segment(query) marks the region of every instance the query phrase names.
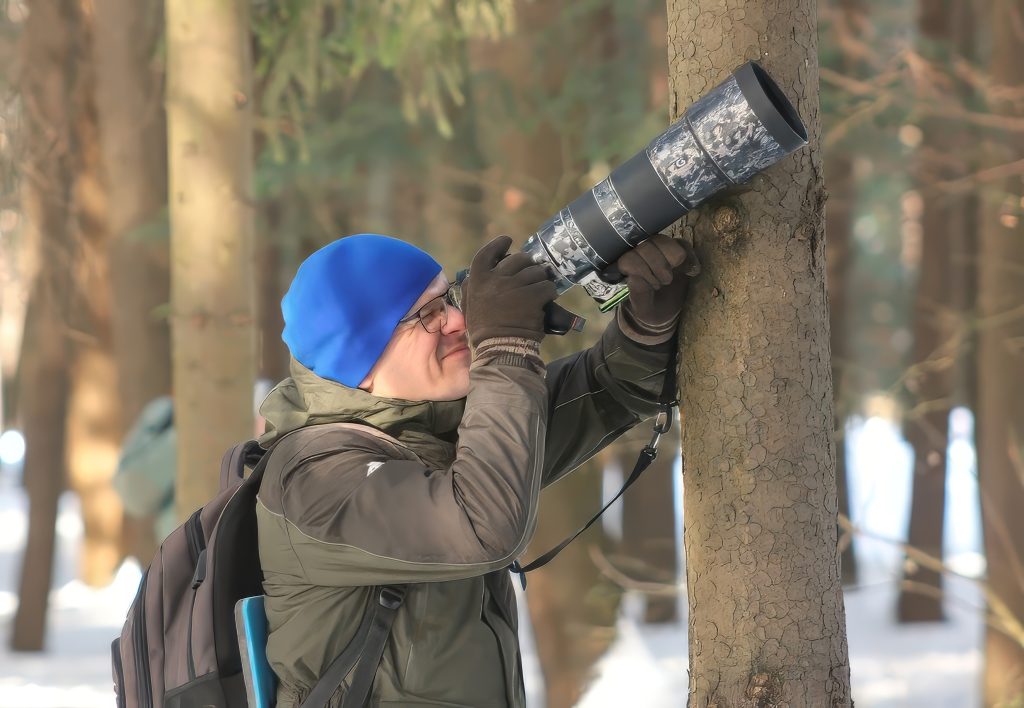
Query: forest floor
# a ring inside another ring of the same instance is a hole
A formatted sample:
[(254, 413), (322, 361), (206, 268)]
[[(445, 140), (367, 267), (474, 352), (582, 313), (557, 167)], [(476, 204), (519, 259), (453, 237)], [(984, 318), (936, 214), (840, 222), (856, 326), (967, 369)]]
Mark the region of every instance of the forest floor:
[[(0, 708), (112, 708), (109, 647), (120, 628), (141, 576), (137, 564), (125, 563), (110, 586), (97, 590), (88, 588), (74, 578), (82, 525), (75, 496), (66, 493), (61, 499), (55, 567), (46, 653), (13, 654), (8, 647), (26, 526), (24, 493), (9, 479), (0, 477), (0, 618)], [(979, 705), (982, 633), (980, 592), (972, 581), (958, 577), (947, 580), (946, 622), (906, 626), (893, 621), (900, 555), (891, 544), (859, 537), (855, 540), (860, 572), (857, 587), (845, 591), (854, 700), (859, 708), (973, 708)], [(629, 705), (656, 708), (679, 706), (687, 688), (687, 629), (685, 619), (673, 625), (647, 625), (640, 622), (643, 598), (627, 592), (620, 617), (617, 640), (599, 663), (595, 680), (578, 705), (583, 708)], [(848, 430), (851, 448), (853, 521), (879, 535), (899, 539), (906, 527), (909, 496), (909, 453), (890, 422), (875, 419), (854, 422)], [(981, 571), (972, 453), (962, 434), (970, 420), (954, 418), (947, 514), (947, 561), (969, 576)], [(543, 708), (542, 678), (526, 620), (523, 624), (524, 667), (530, 708)], [(685, 601), (680, 599), (681, 617), (685, 617)], [(525, 619), (525, 602), (519, 608)]]

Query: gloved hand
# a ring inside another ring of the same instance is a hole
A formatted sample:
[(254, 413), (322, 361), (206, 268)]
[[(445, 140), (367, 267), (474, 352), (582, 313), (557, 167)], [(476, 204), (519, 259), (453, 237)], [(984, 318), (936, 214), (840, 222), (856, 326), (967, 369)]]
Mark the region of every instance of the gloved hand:
[(689, 279), (700, 273), (700, 263), (690, 244), (680, 239), (676, 239), (664, 234), (655, 234), (635, 248), (629, 250), (603, 272), (602, 276), (608, 274), (610, 281), (616, 281), (618, 274), (625, 277), (629, 290), (629, 296), (626, 305), (639, 321), (645, 324), (657, 327), (673, 320), (681, 310), (688, 289)]
[(495, 337), (517, 337), (540, 341), (544, 338), (544, 306), (556, 298), (557, 291), (553, 281), (549, 279), (545, 266), (534, 263), (530, 254), (520, 252), (506, 256), (513, 239), (507, 236), (499, 236), (481, 248), (472, 261), (469, 275), (463, 284), (464, 298), (464, 314), (470, 343), (475, 349), (482, 341)]

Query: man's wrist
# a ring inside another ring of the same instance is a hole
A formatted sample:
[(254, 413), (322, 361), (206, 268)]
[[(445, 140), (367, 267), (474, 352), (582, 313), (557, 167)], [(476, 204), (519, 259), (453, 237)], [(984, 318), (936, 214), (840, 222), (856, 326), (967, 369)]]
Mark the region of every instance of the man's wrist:
[(519, 337), (493, 337), (481, 341), (475, 350), (471, 369), (481, 365), (507, 365), (531, 369), (542, 375), (546, 374), (546, 367), (540, 355), (540, 342), (532, 339)]
[(649, 323), (638, 317), (627, 299), (616, 311), (617, 321), (620, 329), (627, 337), (641, 344), (650, 345), (655, 345), (663, 343), (671, 339), (675, 332), (679, 321), (679, 313), (666, 322), (660, 323)]

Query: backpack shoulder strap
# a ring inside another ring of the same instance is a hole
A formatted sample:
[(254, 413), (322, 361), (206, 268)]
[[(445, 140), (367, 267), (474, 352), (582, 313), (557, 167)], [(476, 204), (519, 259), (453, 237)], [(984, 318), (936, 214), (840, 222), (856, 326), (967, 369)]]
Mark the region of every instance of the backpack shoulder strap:
[(406, 586), (402, 585), (374, 586), (371, 591), (371, 601), (366, 608), (359, 628), (346, 649), (333, 660), (299, 708), (319, 708), (328, 706), (330, 699), (347, 675), (354, 670), (351, 686), (344, 698), (341, 708), (362, 708), (366, 703), (396, 615), (405, 598)]
[(254, 439), (235, 445), (225, 453), (222, 459), (220, 475), (220, 490), (224, 491), (230, 487), (238, 485), (243, 481), (246, 465), (253, 469), (266, 452)]

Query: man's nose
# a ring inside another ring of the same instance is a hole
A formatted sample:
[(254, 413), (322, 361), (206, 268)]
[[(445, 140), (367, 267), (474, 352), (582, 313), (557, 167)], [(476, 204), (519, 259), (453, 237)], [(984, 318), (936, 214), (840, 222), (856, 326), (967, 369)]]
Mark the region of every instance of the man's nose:
[(465, 316), (461, 310), (453, 306), (449, 305), (447, 309), (447, 321), (442, 330), (442, 334), (447, 334), (460, 333), (466, 330)]

